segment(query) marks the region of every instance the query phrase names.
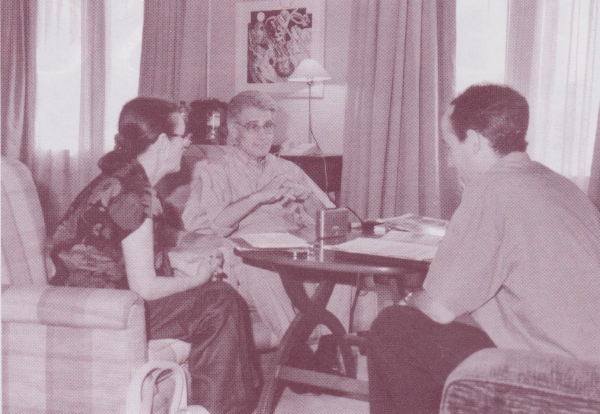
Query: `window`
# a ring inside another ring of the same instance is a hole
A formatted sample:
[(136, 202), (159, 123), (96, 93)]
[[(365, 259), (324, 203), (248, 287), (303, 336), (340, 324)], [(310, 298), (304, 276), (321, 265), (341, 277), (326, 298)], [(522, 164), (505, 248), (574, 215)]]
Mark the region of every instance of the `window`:
[(527, 151), (531, 157), (573, 180), (586, 191), (590, 174), (600, 101), (600, 40), (599, 1), (592, 0), (457, 0), (457, 80), (456, 89), (460, 92), (473, 83), (486, 82), (500, 82), (509, 84), (525, 95), (530, 105), (530, 123), (527, 139), (529, 143)]
[(457, 14), (456, 23), (457, 27), (456, 74), (456, 90), (459, 94), (472, 84), (488, 82), (493, 83), (500, 83), (504, 82), (506, 35), (508, 0), (457, 0)]
[[(37, 85), (36, 138), (38, 149), (59, 151), (68, 150), (71, 155), (78, 153), (81, 99), (82, 47), (82, 5), (80, 0), (46, 0), (38, 2)], [(106, 75), (106, 101), (104, 109), (105, 122), (104, 145), (105, 150), (110, 150), (115, 145), (112, 137), (116, 134), (118, 117), (121, 108), (125, 102), (137, 96), (138, 89), (144, 4), (143, 0), (107, 0), (106, 55), (107, 66)]]

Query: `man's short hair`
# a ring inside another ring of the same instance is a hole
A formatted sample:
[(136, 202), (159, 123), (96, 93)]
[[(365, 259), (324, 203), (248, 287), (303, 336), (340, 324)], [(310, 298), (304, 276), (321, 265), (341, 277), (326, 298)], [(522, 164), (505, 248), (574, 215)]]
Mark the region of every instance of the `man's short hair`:
[(529, 108), (526, 99), (514, 89), (504, 85), (488, 84), (484, 85), (474, 85), (470, 87), (452, 101), (454, 109), (450, 117), (451, 124), (459, 141), (464, 141), (468, 130), (473, 130), (481, 134), (489, 140), (493, 149), (502, 156), (515, 151), (522, 152), (526, 151), (527, 143), (525, 139), (527, 131), (529, 118)]
[(231, 99), (228, 105), (227, 114), (228, 120), (236, 120), (244, 109), (250, 107), (254, 107), (263, 110), (267, 110), (275, 113), (277, 110), (277, 103), (271, 96), (262, 92), (254, 90), (248, 90), (239, 93)]

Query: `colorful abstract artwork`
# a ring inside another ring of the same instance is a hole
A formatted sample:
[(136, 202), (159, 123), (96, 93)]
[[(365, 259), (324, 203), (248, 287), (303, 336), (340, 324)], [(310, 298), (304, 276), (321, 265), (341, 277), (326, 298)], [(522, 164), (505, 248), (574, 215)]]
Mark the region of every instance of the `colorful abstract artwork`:
[(236, 89), (259, 89), (266, 92), (277, 93), (293, 92), (303, 86), (288, 83), (287, 79), (303, 59), (311, 57), (323, 61), (324, 33), (324, 0), (303, 0), (296, 6), (293, 1), (283, 7), (281, 2), (271, 1), (249, 2), (238, 3), (237, 17), (238, 17), (236, 65)]

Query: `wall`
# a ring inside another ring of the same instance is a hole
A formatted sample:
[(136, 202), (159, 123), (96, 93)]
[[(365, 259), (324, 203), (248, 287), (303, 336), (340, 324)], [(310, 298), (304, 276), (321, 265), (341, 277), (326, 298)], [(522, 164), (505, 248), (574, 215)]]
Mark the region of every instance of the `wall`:
[[(325, 153), (342, 154), (346, 89), (346, 77), (348, 66), (349, 43), (352, 2), (347, 0), (326, 0), (325, 47), (324, 66), (333, 79), (324, 82), (324, 98), (312, 99), (313, 131), (318, 141)], [(236, 0), (212, 0), (210, 6), (208, 72), (207, 96), (227, 101), (235, 94), (235, 34)], [(280, 143), (287, 139), (300, 142), (308, 142), (308, 99), (291, 99), (277, 98), (281, 109), (278, 116), (275, 142)], [(274, 0), (274, 6), (279, 4)]]

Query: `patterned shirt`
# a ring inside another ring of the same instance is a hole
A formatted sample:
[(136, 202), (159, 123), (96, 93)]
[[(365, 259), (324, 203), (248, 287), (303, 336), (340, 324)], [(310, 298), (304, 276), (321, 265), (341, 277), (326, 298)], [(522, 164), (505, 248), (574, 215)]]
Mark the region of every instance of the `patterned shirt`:
[(128, 289), (121, 241), (140, 227), (146, 218), (153, 218), (154, 232), (155, 268), (158, 275), (173, 276), (166, 252), (169, 239), (162, 210), (162, 203), (149, 181), (144, 169), (136, 160), (110, 174), (103, 173), (91, 182), (76, 198), (65, 214), (52, 239), (52, 257), (57, 267), (57, 275), (52, 279), (51, 284), (71, 286)]
[(429, 295), (457, 315), (469, 312), (499, 348), (514, 348), (556, 353), (583, 359), (600, 359), (600, 213), (583, 192), (570, 181), (540, 164), (530, 160), (526, 153), (514, 152), (503, 157), (476, 184), (466, 187), (462, 201), (455, 213), (423, 285)]

